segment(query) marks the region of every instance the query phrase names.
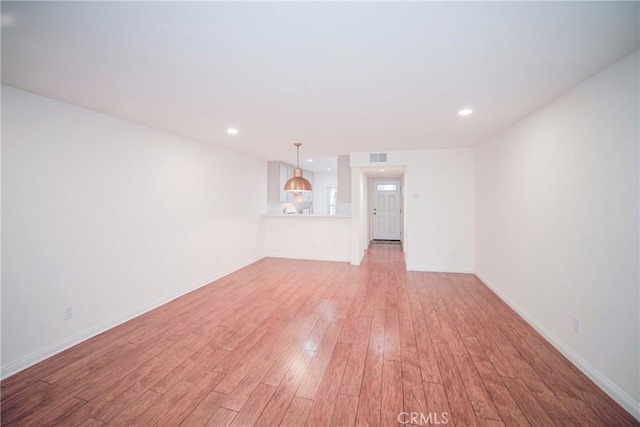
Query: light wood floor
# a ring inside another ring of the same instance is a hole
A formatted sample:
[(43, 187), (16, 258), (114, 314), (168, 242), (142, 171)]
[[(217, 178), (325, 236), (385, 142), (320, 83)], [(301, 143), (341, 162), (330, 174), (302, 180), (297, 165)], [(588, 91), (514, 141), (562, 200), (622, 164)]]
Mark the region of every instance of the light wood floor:
[(622, 426), (639, 424), (593, 384), (472, 275), (406, 272), (401, 248), (397, 245), (372, 245), (362, 267), (338, 263), (277, 259), (266, 259), (70, 349), (2, 382), (2, 425), (129, 425), (300, 426), (399, 425), (399, 421), (423, 425), (498, 426), (506, 425), (559, 426), (573, 425)]

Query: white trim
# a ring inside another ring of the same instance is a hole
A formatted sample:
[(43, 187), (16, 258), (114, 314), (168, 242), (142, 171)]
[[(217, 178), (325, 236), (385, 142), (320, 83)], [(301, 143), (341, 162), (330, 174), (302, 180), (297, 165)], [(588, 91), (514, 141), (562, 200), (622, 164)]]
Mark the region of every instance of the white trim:
[(507, 304), (559, 351), (566, 357), (588, 377), (606, 393), (640, 422), (640, 402), (636, 400), (626, 392), (619, 387), (605, 375), (590, 364), (565, 343), (508, 296), (496, 287), (483, 275), (476, 271), (475, 275), (502, 300)]
[(145, 313), (193, 291), (209, 284), (258, 261), (264, 257), (259, 257), (251, 261), (242, 264), (236, 268), (232, 268), (221, 274), (212, 275), (191, 284), (177, 291), (156, 299), (141, 306), (127, 313), (123, 314), (84, 330), (61, 341), (46, 347), (13, 362), (7, 364), (0, 367), (0, 378), (3, 380), (15, 374), (63, 351)]
[(352, 259), (350, 262), (350, 265), (355, 266), (360, 266), (365, 257), (367, 253), (367, 249), (364, 249), (359, 260), (356, 262), (355, 263)]
[(473, 270), (462, 269), (452, 268), (447, 268), (431, 266), (407, 265), (407, 271), (429, 272), (450, 273), (475, 274)]
[(349, 255), (343, 257), (339, 256), (323, 256), (300, 254), (293, 254), (273, 253), (269, 253), (265, 255), (265, 257), (276, 258), (299, 259), (304, 260), (323, 261), (346, 262), (351, 262)]

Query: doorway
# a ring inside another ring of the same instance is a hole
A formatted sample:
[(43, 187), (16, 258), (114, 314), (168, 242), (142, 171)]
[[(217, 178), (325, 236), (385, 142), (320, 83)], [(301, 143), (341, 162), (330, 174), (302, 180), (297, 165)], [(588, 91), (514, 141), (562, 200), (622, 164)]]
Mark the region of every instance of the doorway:
[(397, 179), (377, 179), (372, 180), (371, 193), (371, 210), (372, 240), (395, 240), (400, 241), (402, 238), (402, 197), (401, 180)]

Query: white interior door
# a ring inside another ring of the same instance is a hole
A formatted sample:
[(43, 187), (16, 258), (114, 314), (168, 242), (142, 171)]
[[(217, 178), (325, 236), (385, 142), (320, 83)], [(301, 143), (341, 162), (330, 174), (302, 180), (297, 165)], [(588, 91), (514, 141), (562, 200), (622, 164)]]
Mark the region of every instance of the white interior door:
[(373, 223), (373, 239), (378, 240), (401, 240), (401, 194), (400, 181), (390, 181), (373, 181), (373, 201), (372, 205)]

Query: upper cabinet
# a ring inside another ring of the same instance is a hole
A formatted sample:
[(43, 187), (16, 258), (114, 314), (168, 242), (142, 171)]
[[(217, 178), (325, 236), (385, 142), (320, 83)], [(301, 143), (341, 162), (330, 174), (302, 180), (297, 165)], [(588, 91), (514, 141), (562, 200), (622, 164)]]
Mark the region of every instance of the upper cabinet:
[[(305, 170), (303, 170), (303, 177), (309, 181), (313, 190), (314, 187), (314, 172)], [(313, 202), (313, 191), (309, 192), (303, 193), (303, 201), (308, 202)], [(293, 170), (292, 173), (290, 176), (293, 176)]]
[[(286, 183), (293, 175), (294, 171), (294, 167), (285, 163), (274, 161), (268, 161), (268, 168), (267, 195), (267, 203), (294, 202), (294, 194), (283, 190)], [(307, 179), (313, 187), (314, 181), (314, 173), (303, 169), (303, 177)], [(312, 192), (303, 193), (303, 201), (309, 202), (313, 200)]]
[(346, 155), (344, 156), (339, 156), (337, 164), (338, 176), (338, 204), (344, 204), (351, 203), (351, 177), (350, 156)]
[(293, 167), (289, 165), (283, 163), (279, 163), (279, 178), (278, 182), (279, 192), (279, 199), (276, 201), (283, 202), (289, 202), (293, 201), (293, 196), (291, 193), (284, 191), (284, 186), (290, 177), (293, 176)]
[[(267, 203), (275, 203), (279, 202), (280, 194), (278, 186), (280, 178), (279, 177), (279, 162), (268, 161), (267, 166), (268, 177), (267, 182)], [(274, 177), (278, 177), (275, 180)]]

